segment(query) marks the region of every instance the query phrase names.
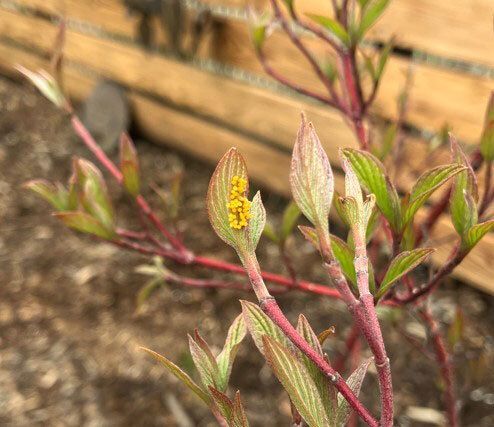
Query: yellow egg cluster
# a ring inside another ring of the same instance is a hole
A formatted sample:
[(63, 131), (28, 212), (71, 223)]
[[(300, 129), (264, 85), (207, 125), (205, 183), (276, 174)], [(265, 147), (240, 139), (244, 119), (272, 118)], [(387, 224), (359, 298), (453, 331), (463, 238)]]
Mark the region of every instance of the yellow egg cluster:
[(229, 211), (229, 226), (239, 230), (248, 225), (248, 221), (251, 217), (250, 212), (251, 203), (245, 196), (247, 188), (247, 180), (236, 175), (232, 178), (231, 183), (232, 187), (230, 193), (230, 201), (226, 204)]

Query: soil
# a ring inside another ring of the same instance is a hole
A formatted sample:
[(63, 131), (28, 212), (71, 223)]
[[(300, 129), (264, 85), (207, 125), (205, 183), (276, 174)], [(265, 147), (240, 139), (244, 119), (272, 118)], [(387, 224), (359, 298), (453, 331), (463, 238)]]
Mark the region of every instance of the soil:
[[(207, 409), (180, 384), (138, 348), (142, 345), (154, 349), (190, 370), (191, 362), (187, 354), (187, 336), (196, 326), (216, 350), (220, 349), (230, 323), (239, 312), (239, 298), (254, 300), (252, 295), (241, 291), (193, 289), (166, 285), (151, 297), (140, 312), (136, 314), (136, 295), (147, 279), (133, 270), (150, 259), (70, 232), (51, 216), (48, 205), (21, 188), (23, 182), (37, 177), (65, 181), (70, 173), (70, 160), (73, 155), (91, 157), (73, 134), (68, 120), (31, 88), (0, 78), (0, 426), (207, 426), (216, 424)], [(434, 310), (445, 331), (452, 322), (458, 304), (464, 313), (463, 339), (455, 346), (454, 356), (458, 374), (458, 393), (462, 423), (468, 426), (494, 426), (494, 298), (461, 284), (449, 282), (434, 296)], [(384, 332), (392, 364), (396, 394), (396, 424), (402, 426), (441, 425), (441, 386), (436, 365), (427, 345), (426, 331), (413, 314), (383, 313)], [(163, 147), (139, 140), (137, 144), (146, 181), (163, 188), (169, 185), (172, 170), (181, 164), (186, 172), (181, 220), (178, 224), (188, 245), (197, 253), (235, 261), (234, 255), (211, 231), (204, 208), (204, 197), (212, 167)], [(290, 410), (285, 395), (248, 337), (243, 344), (233, 370), (231, 388), (241, 390), (252, 426), (290, 426)], [(331, 360), (344, 349), (344, 339), (350, 327), (350, 319), (341, 303), (311, 295), (291, 292), (279, 296), (280, 304), (291, 320), (304, 312), (317, 332), (333, 324), (337, 333), (325, 345)], [(294, 237), (290, 248), (304, 277), (324, 282), (323, 272), (311, 248), (300, 237)], [(263, 240), (260, 251), (261, 264), (266, 270), (283, 271), (274, 245)], [(117, 188), (111, 186), (120, 222), (134, 224), (131, 207)], [(263, 192), (271, 222), (279, 222), (284, 200)], [(362, 399), (377, 411), (375, 372), (370, 370)], [(173, 271), (195, 277), (225, 277), (202, 269), (181, 268), (168, 264)], [(159, 209), (161, 201), (150, 189), (145, 195)]]

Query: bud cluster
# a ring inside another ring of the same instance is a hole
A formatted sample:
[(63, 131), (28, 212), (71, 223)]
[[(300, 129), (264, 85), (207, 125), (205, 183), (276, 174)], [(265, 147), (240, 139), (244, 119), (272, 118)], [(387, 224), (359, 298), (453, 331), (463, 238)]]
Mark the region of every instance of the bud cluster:
[(236, 229), (241, 229), (247, 226), (250, 218), (250, 211), (251, 203), (245, 196), (247, 188), (247, 180), (237, 175), (232, 177), (231, 183), (232, 187), (230, 193), (230, 200), (227, 204), (229, 212), (228, 218), (230, 227)]

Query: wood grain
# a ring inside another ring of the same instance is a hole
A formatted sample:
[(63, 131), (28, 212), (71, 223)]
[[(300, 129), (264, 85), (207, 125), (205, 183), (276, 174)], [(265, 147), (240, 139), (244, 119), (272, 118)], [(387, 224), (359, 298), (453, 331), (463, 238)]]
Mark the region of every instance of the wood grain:
[[(407, 47), (447, 58), (476, 63), (494, 67), (494, 58), (493, 54), (494, 36), (492, 25), (492, 18), (494, 11), (494, 3), (490, 0), (450, 0), (446, 1), (428, 0), (391, 0), (390, 4), (382, 17), (371, 30), (369, 37), (380, 41), (384, 41), (395, 35), (400, 46)], [(332, 16), (331, 2), (318, 0), (299, 0), (294, 3), (300, 16), (308, 13)], [(228, 5), (243, 8), (253, 0), (202, 0), (211, 5)], [(254, 4), (260, 9), (268, 7), (269, 0), (254, 0)]]
[[(492, 79), (485, 78), (437, 68), (423, 64), (414, 64), (414, 82), (408, 119), (414, 126), (431, 131), (438, 131), (445, 123), (449, 124), (457, 137), (469, 143), (477, 143), (482, 126), (485, 106), (490, 93), (494, 86)], [(219, 19), (214, 32), (210, 35), (208, 44), (200, 51), (200, 56), (213, 59), (221, 63), (257, 74), (264, 75), (262, 68), (252, 48), (246, 23), (238, 20)], [(129, 36), (133, 31), (134, 23), (116, 0), (108, 0), (79, 2), (75, 0), (16, 0), (19, 2), (52, 14), (57, 10), (65, 10), (66, 15), (77, 20), (92, 22), (117, 35)], [(267, 55), (275, 68), (291, 79), (318, 90), (324, 90), (308, 65), (284, 34), (275, 31), (266, 45)], [(393, 56), (389, 62), (373, 113), (391, 119), (396, 116), (396, 100), (405, 83), (406, 72), (411, 65), (410, 61)], [(329, 56), (325, 46), (313, 38), (308, 37), (305, 41), (320, 59)], [(93, 19), (95, 7), (101, 7), (101, 13)], [(396, 0), (400, 5), (404, 0)], [(386, 13), (399, 13), (391, 10)], [(435, 7), (427, 2), (428, 7)], [(485, 56), (494, 57), (491, 53)]]

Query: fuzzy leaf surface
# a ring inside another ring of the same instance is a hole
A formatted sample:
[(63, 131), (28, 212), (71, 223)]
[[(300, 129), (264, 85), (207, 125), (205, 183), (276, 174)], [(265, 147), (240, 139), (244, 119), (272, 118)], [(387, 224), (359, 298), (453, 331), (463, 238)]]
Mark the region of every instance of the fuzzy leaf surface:
[(246, 326), (253, 339), (255, 344), (261, 353), (264, 354), (263, 340), (263, 336), (268, 336), (284, 344), (288, 343), (287, 339), (278, 326), (263, 312), (259, 306), (247, 301), (241, 301), (242, 308), (242, 312)]
[(210, 399), (208, 395), (191, 379), (189, 375), (172, 362), (165, 357), (156, 352), (146, 348), (142, 347), (140, 348), (146, 352), (154, 358), (161, 364), (171, 373), (184, 384), (197, 396), (202, 400), (209, 406), (210, 404)]
[(378, 292), (377, 293), (376, 298), (378, 299), (385, 295), (392, 285), (394, 283), (409, 272), (426, 260), (436, 249), (430, 248), (420, 248), (409, 251), (404, 251), (397, 255), (392, 261), (382, 281)]
[(99, 220), (84, 212), (78, 211), (69, 211), (65, 212), (59, 212), (52, 214), (59, 219), (68, 227), (80, 232), (97, 236), (106, 239), (112, 239), (115, 235), (114, 231), (109, 229), (102, 224)]
[(299, 361), (296, 355), (277, 341), (267, 336), (263, 336), (263, 342), (266, 359), (289, 396), (294, 405), (302, 417), (310, 427), (325, 427), (329, 425), (329, 421), (324, 410), (322, 400), (312, 379), (303, 363)]
[(481, 223), (477, 224), (473, 226), (467, 231), (463, 242), (462, 242), (464, 249), (470, 250), (489, 232), (494, 229), (494, 219)]
[(249, 423), (242, 403), (239, 390), (237, 391), (234, 398), (233, 403), (233, 414), (232, 421), (233, 427), (248, 427)]
[[(335, 388), (331, 385), (326, 377), (312, 361), (306, 356), (303, 353), (299, 352), (301, 359), (314, 382), (322, 401), (328, 419), (332, 420), (335, 415), (337, 406), (337, 397)], [(324, 356), (324, 354), (318, 337), (313, 330), (305, 316), (302, 313), (299, 317), (297, 325), (297, 331), (320, 356)]]
[(240, 344), (244, 338), (247, 330), (246, 328), (244, 319), (241, 313), (234, 321), (230, 327), (227, 336), (223, 349), (216, 359), (218, 365), (219, 375), (219, 386), (221, 390), (225, 391), (227, 387), (233, 363)]
[[(372, 359), (367, 359), (362, 362), (357, 368), (350, 376), (347, 380), (347, 384), (357, 397), (358, 397), (368, 368)], [(346, 400), (338, 393), (338, 407), (336, 419), (336, 426), (342, 426), (346, 425), (348, 421), (351, 414), (351, 408)]]
[(236, 148), (231, 148), (220, 160), (214, 172), (210, 181), (207, 196), (207, 207), (209, 219), (213, 228), (219, 237), (226, 243), (236, 249), (243, 242), (244, 246), (246, 238), (244, 229), (240, 230), (236, 230), (230, 227), (228, 215), (229, 214), (227, 204), (230, 199), (231, 181), (234, 176), (247, 178), (247, 168), (244, 160)]
[(428, 199), (434, 191), (435, 191), (450, 179), (458, 173), (466, 169), (463, 165), (454, 163), (449, 165), (438, 166), (422, 174), (412, 188), (410, 195), (404, 214), (404, 225), (411, 221), (418, 210)]
[(212, 355), (208, 347), (204, 349), (204, 342), (203, 341), (199, 343), (189, 335), (189, 345), (190, 351), (194, 364), (198, 371), (202, 382), (207, 390), (210, 386), (218, 388), (219, 370), (215, 359)]
[(265, 226), (266, 218), (265, 210), (259, 193), (257, 193), (252, 201), (250, 210), (251, 216), (246, 227), (239, 229), (235, 229), (230, 226), (228, 206), (227, 205), (230, 199), (230, 193), (232, 186), (232, 177), (237, 176), (247, 179), (246, 197), (249, 190), (247, 170), (245, 162), (243, 158), (236, 148), (231, 148), (222, 158), (219, 162), (210, 180), (207, 197), (207, 209), (210, 222), (217, 235), (226, 243), (234, 248), (242, 259), (254, 252)]
[(463, 237), (466, 231), (478, 222), (477, 204), (478, 200), (478, 194), (477, 179), (468, 159), (465, 155), (456, 141), (451, 137), (451, 145), (453, 161), (463, 165), (467, 168), (460, 172), (455, 176), (450, 198), (450, 210), (453, 224), (459, 235)]
[(291, 164), (290, 181), (293, 198), (301, 211), (314, 226), (328, 229), (328, 218), (334, 191), (334, 179), (330, 164), (312, 124), (307, 122), (306, 117), (302, 114), (302, 119), (293, 152)]
[(396, 189), (390, 181), (381, 162), (376, 157), (369, 153), (361, 150), (347, 148), (342, 150), (343, 154), (349, 161), (362, 186), (366, 189), (367, 192), (375, 195), (377, 205), (394, 230), (398, 230), (401, 224), (400, 217), (400, 202)]
[(249, 244), (248, 248), (249, 252), (255, 251), (266, 224), (266, 212), (262, 202), (260, 192), (257, 192), (252, 201), (251, 208), (251, 218), (249, 221), (249, 225), (246, 227), (248, 243)]

